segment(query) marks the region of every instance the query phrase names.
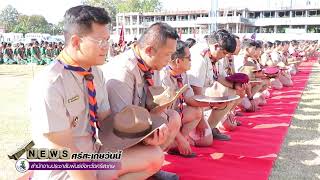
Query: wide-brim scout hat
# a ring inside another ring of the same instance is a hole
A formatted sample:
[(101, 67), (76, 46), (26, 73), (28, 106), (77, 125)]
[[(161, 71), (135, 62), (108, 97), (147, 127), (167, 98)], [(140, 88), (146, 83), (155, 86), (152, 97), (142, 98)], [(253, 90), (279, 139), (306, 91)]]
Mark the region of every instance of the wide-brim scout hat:
[(174, 89), (170, 87), (167, 87), (165, 90), (163, 87), (159, 86), (150, 86), (148, 89), (147, 97), (146, 106), (150, 111), (156, 111), (167, 108), (167, 107), (171, 106), (174, 101), (183, 93), (188, 89), (187, 85), (185, 84), (184, 86), (177, 91)]
[(99, 135), (103, 144), (102, 149), (110, 151), (122, 150), (133, 146), (140, 142), (150, 135), (166, 122), (164, 118), (158, 115), (154, 115), (149, 113), (145, 108), (133, 105), (129, 105), (120, 112), (116, 114), (110, 120), (106, 120), (102, 122), (100, 126), (101, 130)]
[(288, 61), (288, 65), (300, 63), (300, 61)]
[(280, 70), (278, 67), (268, 67), (263, 70), (263, 71), (266, 76), (270, 78), (272, 78), (277, 77)]
[(236, 100), (240, 98), (241, 97), (237, 95), (225, 96), (221, 97), (217, 97), (201, 95), (196, 95), (192, 97), (194, 98), (193, 99), (199, 102), (212, 103), (221, 103), (228, 102)]
[(249, 76), (247, 74), (241, 73), (235, 73), (225, 78), (228, 81), (234, 83), (238, 83), (242, 84), (250, 82), (249, 81)]

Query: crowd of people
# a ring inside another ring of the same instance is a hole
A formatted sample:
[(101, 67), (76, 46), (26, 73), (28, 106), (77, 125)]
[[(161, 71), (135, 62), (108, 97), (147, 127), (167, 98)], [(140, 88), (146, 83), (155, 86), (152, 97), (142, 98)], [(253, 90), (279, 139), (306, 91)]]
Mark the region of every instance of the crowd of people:
[[(224, 30), (219, 30), (204, 37), (204, 42), (198, 42), (194, 39), (180, 40), (177, 31), (167, 24), (160, 22), (152, 25), (134, 42), (119, 52), (106, 63), (105, 59), (109, 49), (109, 31), (104, 27), (112, 21), (105, 9), (88, 6), (77, 6), (68, 10), (65, 15), (65, 47), (51, 64), (35, 78), (31, 96), (32, 133), (37, 146), (42, 147), (68, 148), (73, 152), (105, 152), (121, 149), (123, 152), (121, 169), (113, 171), (68, 171), (58, 170), (34, 173), (34, 178), (45, 179), (66, 179), (70, 178), (81, 179), (178, 179), (178, 175), (173, 172), (161, 171), (165, 152), (183, 158), (194, 158), (198, 155), (192, 151), (192, 146), (202, 147), (211, 146), (214, 140), (230, 141), (231, 137), (220, 131), (235, 131), (242, 123), (237, 120), (237, 116), (243, 116), (242, 112), (262, 111), (260, 107), (267, 103), (266, 99), (271, 98), (270, 90), (294, 86), (292, 78), (299, 70), (299, 65), (317, 52), (319, 45), (317, 41), (286, 41), (264, 42), (239, 37)], [(41, 57), (39, 51), (37, 61)]]
[(41, 41), (39, 45), (39, 42), (36, 40), (26, 44), (22, 43), (23, 42), (19, 43), (12, 44), (8, 42), (1, 42), (0, 49), (0, 64), (26, 64), (33, 63), (39, 65), (45, 65), (49, 64), (59, 55), (63, 48), (63, 43), (59, 42), (60, 43)]

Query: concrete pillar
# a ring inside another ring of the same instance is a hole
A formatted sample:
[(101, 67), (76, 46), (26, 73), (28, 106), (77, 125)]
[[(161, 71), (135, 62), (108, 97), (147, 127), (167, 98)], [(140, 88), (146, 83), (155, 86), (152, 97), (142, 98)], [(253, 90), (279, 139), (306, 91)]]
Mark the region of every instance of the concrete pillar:
[(138, 13), (137, 18), (137, 25), (136, 23), (137, 31), (138, 36), (140, 33), (139, 24), (140, 26), (140, 17)]
[(238, 33), (239, 31), (239, 25), (240, 24), (236, 23), (236, 32), (234, 33)]
[(264, 18), (263, 12), (260, 12), (260, 18)]
[(226, 30), (229, 31), (229, 23), (227, 23), (226, 26)]
[(277, 33), (277, 26), (275, 24), (274, 29), (274, 33)]
[(242, 12), (242, 17), (244, 18), (248, 17), (247, 16), (246, 12), (247, 13), (244, 9)]
[(290, 10), (290, 17), (291, 19), (293, 15), (293, 11), (291, 10)]
[(307, 34), (307, 30), (308, 26), (306, 24), (305, 26), (305, 31)]
[(134, 16), (130, 15), (130, 35), (133, 34), (133, 30), (132, 26), (133, 22), (133, 17)]
[(116, 33), (119, 34), (119, 18), (120, 17), (116, 16)]
[(262, 26), (259, 27), (259, 32), (262, 33)]
[(165, 21), (167, 21), (167, 16), (165, 16)]
[(305, 13), (305, 17), (308, 17), (308, 10), (306, 10)]

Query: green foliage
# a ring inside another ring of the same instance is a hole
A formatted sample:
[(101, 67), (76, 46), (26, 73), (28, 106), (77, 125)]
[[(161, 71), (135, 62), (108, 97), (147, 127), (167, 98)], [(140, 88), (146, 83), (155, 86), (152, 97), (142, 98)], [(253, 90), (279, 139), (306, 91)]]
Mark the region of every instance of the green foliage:
[(19, 15), (18, 11), (13, 7), (14, 6), (8, 5), (1, 11), (0, 16), (0, 24), (4, 25), (4, 26), (9, 32), (12, 31), (17, 24), (17, 20), (19, 16)]
[(17, 10), (10, 5), (1, 11), (0, 16), (0, 24), (3, 24), (8, 32), (27, 33), (48, 33), (53, 35), (60, 34), (61, 34), (62, 30), (62, 28), (61, 24), (55, 25), (47, 22), (47, 21), (44, 16), (40, 15), (33, 15), (29, 16), (21, 14), (19, 14)]

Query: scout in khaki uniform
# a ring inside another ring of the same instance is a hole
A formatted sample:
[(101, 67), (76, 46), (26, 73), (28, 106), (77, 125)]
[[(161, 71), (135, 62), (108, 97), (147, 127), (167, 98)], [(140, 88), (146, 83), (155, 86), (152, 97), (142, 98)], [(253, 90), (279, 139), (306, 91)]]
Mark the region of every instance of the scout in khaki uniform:
[[(265, 67), (273, 67), (275, 66), (272, 60), (271, 54), (273, 51), (274, 44), (271, 42), (266, 42), (265, 46), (265, 50), (263, 54), (261, 56), (261, 65)], [(279, 90), (283, 88), (283, 86), (281, 82), (280, 81), (278, 76), (274, 76), (276, 77), (270, 78), (270, 84), (273, 89)]]
[[(242, 61), (243, 65), (239, 67), (238, 72), (240, 72), (246, 74), (250, 77), (250, 80), (258, 80), (255, 78), (259, 78), (259, 76), (261, 76), (260, 72), (261, 68), (258, 63), (254, 58), (254, 56), (256, 52), (256, 43), (254, 40), (248, 39), (244, 39), (241, 46), (241, 50), (240, 54), (235, 61)], [(261, 82), (257, 82), (259, 83), (251, 83), (246, 86), (246, 97), (243, 98), (241, 105), (244, 110), (247, 111), (253, 112), (257, 110), (260, 100), (256, 97), (254, 98), (255, 94), (262, 88)]]
[[(71, 8), (66, 12), (64, 20), (64, 31), (66, 46), (57, 59), (48, 66), (35, 78), (32, 90), (30, 100), (32, 120), (32, 132), (35, 143), (38, 147), (45, 148), (69, 148), (71, 152), (84, 152), (89, 153), (96, 152), (103, 147), (108, 146), (106, 143), (102, 144), (102, 139), (105, 143), (108, 136), (102, 138), (99, 128), (101, 126), (110, 125), (110, 119), (106, 119), (111, 113), (109, 104), (106, 84), (106, 80), (101, 71), (96, 65), (102, 65), (105, 61), (105, 57), (108, 52), (110, 34), (106, 24), (111, 23), (111, 19), (105, 9), (83, 5)], [(121, 161), (122, 164), (120, 174), (114, 178), (140, 179), (144, 179), (153, 174), (160, 169), (163, 161), (163, 155), (159, 148), (154, 146), (138, 146), (124, 151)], [(97, 171), (89, 171), (81, 170), (65, 171), (56, 170), (52, 171), (43, 171), (35, 172), (35, 176), (33, 179), (63, 179), (92, 180), (97, 179)], [(110, 139), (109, 144), (117, 143)], [(123, 126), (119, 127), (119, 131), (123, 131)], [(153, 130), (159, 126), (150, 128)], [(123, 119), (121, 114), (119, 119)]]
[[(234, 52), (226, 55), (226, 57), (220, 60), (219, 61), (219, 71), (221, 76), (226, 77), (232, 75), (236, 73), (235, 66), (235, 57), (240, 53), (241, 47), (241, 42), (239, 37), (233, 34), (232, 35), (236, 41), (236, 48)], [(228, 123), (232, 123), (229, 121), (236, 122), (237, 125), (241, 125), (241, 123), (240, 121), (236, 121), (235, 118), (236, 115), (241, 115), (241, 113), (235, 111), (236, 107), (240, 104), (245, 95), (245, 91), (237, 91), (237, 95), (241, 96), (240, 97), (235, 103), (234, 107), (231, 110), (226, 121), (228, 121), (222, 124)]]
[(283, 43), (280, 41), (275, 41), (274, 46), (275, 44), (275, 48), (274, 50), (271, 54), (271, 56), (273, 63), (274, 66), (278, 66), (282, 69), (279, 75), (279, 79), (283, 86), (289, 87), (293, 86), (293, 82), (292, 82), (290, 73), (286, 70), (287, 68), (285, 64), (286, 59), (282, 56), (282, 51), (284, 50)]
[[(160, 70), (167, 65), (171, 58), (171, 55), (175, 52), (178, 36), (176, 30), (164, 23), (155, 23), (148, 28), (136, 43), (132, 45), (130, 49), (112, 59), (102, 68), (108, 81), (107, 84), (107, 89), (109, 97), (110, 106), (113, 114), (122, 111), (127, 105), (136, 105), (147, 108), (147, 99), (148, 89), (149, 89), (155, 86), (161, 86), (161, 84), (155, 84), (153, 74)], [(165, 126), (159, 130), (159, 133), (154, 133), (153, 137), (149, 137), (144, 140), (145, 144), (154, 145), (150, 147), (157, 147), (161, 146), (165, 151), (173, 143), (181, 127), (181, 119), (177, 111), (163, 109), (155, 112), (149, 112), (152, 114), (159, 114), (164, 117), (167, 121)], [(160, 171), (153, 176), (166, 178), (167, 179), (177, 179), (176, 174)], [(146, 173), (131, 179), (143, 179), (142, 177), (147, 178), (148, 173)], [(109, 177), (111, 173), (106, 172), (102, 177)]]
[[(204, 103), (199, 102), (193, 99), (194, 94), (189, 82), (186, 71), (190, 69), (191, 57), (190, 51), (186, 43), (182, 41), (178, 40), (177, 45), (176, 52), (172, 56), (168, 66), (160, 71), (160, 80), (163, 87), (168, 87), (176, 89), (176, 90), (180, 88), (184, 85), (188, 85), (188, 89), (182, 94), (174, 104), (172, 108), (179, 112), (182, 120), (182, 127), (180, 131), (177, 136), (176, 147), (172, 146), (168, 153), (171, 154), (180, 155), (184, 157), (192, 157), (195, 155), (192, 151), (189, 144), (199, 146), (210, 146), (212, 143), (212, 136), (210, 128), (207, 122), (203, 120), (202, 115), (202, 107), (214, 106), (214, 104)], [(204, 135), (205, 130), (206, 131), (210, 132)], [(215, 104), (221, 106), (221, 104)], [(199, 123), (201, 119), (201, 125)]]
[[(217, 61), (223, 58), (229, 53), (233, 53), (236, 48), (236, 42), (235, 38), (231, 36), (228, 32), (223, 30), (220, 30), (207, 37), (207, 44), (197, 44), (191, 48), (191, 55), (193, 60), (191, 62), (191, 69), (187, 72), (190, 80), (190, 84), (194, 91), (195, 95), (204, 95), (213, 97), (220, 97), (225, 96), (236, 95), (236, 90), (243, 90), (242, 84), (235, 83), (233, 84), (225, 80), (225, 77), (219, 76), (219, 70), (216, 65)], [(218, 124), (234, 106), (236, 102), (230, 102), (224, 107), (220, 109), (209, 109), (204, 112), (206, 118), (212, 130), (213, 137), (220, 140), (231, 140), (228, 136), (220, 133), (216, 127)]]

